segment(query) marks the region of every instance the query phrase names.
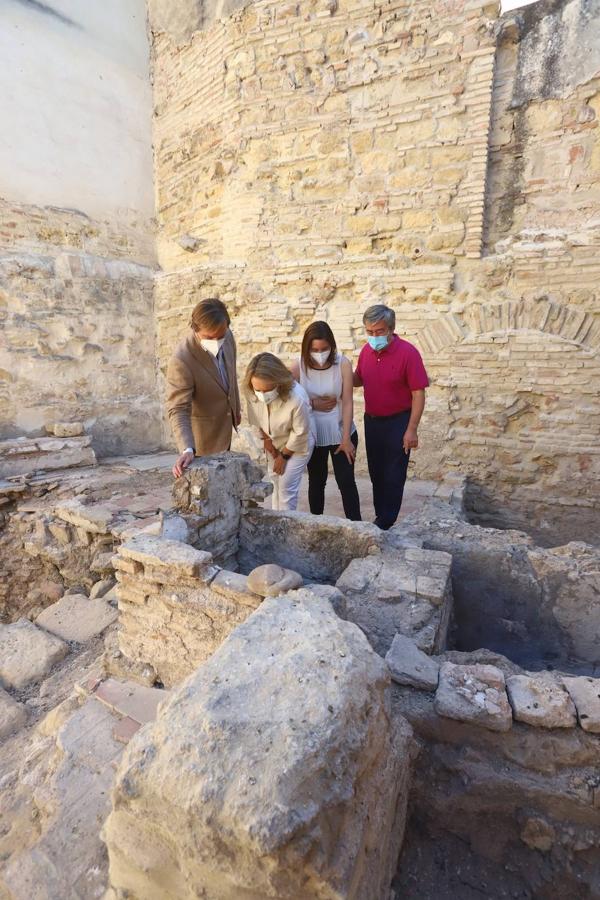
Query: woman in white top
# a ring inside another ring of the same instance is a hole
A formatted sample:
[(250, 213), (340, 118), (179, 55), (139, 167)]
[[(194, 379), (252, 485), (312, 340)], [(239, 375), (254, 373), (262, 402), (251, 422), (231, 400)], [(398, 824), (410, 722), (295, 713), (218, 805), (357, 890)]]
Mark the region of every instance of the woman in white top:
[(248, 417), (249, 424), (262, 441), (268, 460), (269, 473), (273, 482), (272, 508), (279, 510), (296, 510), (301, 478), (314, 447), (315, 437), (312, 415), (307, 395), (301, 386), (295, 382), (290, 372), (282, 362), (273, 354), (265, 352), (254, 357), (249, 364), (244, 381), (244, 391), (247, 397)]
[(292, 374), (306, 390), (313, 412), (316, 429), (316, 445), (308, 463), (309, 485), (309, 506), (312, 514), (322, 514), (324, 510), (325, 488), (328, 475), (328, 459), (331, 454), (335, 478), (341, 494), (345, 515), (349, 520), (361, 521), (360, 504), (354, 473), (354, 463), (358, 437), (353, 420), (353, 375), (351, 363), (346, 357), (338, 353), (334, 336), (328, 324), (319, 320), (311, 324), (304, 333), (300, 357), (291, 367)]

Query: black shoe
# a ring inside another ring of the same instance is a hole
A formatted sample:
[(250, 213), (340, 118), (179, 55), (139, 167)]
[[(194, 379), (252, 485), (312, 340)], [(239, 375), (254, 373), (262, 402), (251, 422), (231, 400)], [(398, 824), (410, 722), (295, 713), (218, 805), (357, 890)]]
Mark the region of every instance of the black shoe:
[(387, 525), (380, 522), (381, 521), (377, 518), (376, 518), (373, 523), (375, 525), (381, 530), (387, 531), (388, 530), (392, 527), (391, 525)]

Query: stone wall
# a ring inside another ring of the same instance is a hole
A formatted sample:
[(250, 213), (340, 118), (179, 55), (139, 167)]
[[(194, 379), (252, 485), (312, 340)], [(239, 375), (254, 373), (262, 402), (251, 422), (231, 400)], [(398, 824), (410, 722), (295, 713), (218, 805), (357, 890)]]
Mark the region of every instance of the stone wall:
[(46, 422), (82, 420), (93, 437), (93, 446), (101, 455), (155, 448), (160, 443), (159, 412), (156, 400), (153, 304), (154, 249), (150, 90), (144, 1), (109, 0), (100, 6), (50, 0), (43, 4), (8, 4), (3, 15), (0, 111), (7, 126), (0, 150), (0, 438), (40, 434)]
[[(162, 372), (195, 302), (216, 292), (230, 305), (240, 352), (240, 368), (259, 350), (270, 349), (289, 361), (297, 352), (303, 328), (315, 317), (330, 321), (342, 350), (355, 359), (362, 340), (361, 313), (367, 304), (381, 299), (397, 309), (399, 332), (420, 346), (432, 378), (417, 464), (418, 475), (435, 477), (452, 467), (471, 476), (471, 505), (502, 523), (536, 527), (552, 538), (585, 536), (594, 520), (592, 495), (600, 464), (597, 443), (600, 326), (595, 294), (598, 277), (598, 67), (595, 54), (572, 50), (592, 43), (600, 22), (594, 2), (541, 2), (498, 20), (497, 4), (466, 0), (438, 4), (336, 0), (311, 0), (282, 4), (261, 0), (179, 43), (154, 21), (155, 157), (159, 224), (156, 299), (159, 365)], [(569, 58), (568, 73), (550, 57)]]

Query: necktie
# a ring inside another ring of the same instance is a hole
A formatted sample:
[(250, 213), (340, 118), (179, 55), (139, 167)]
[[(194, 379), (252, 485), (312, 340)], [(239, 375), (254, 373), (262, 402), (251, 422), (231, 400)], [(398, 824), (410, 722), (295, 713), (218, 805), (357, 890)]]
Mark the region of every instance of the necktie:
[(217, 352), (216, 360), (218, 367), (222, 383), (226, 391), (230, 390), (229, 389), (229, 383), (227, 373), (226, 366), (224, 358), (223, 349), (222, 348)]

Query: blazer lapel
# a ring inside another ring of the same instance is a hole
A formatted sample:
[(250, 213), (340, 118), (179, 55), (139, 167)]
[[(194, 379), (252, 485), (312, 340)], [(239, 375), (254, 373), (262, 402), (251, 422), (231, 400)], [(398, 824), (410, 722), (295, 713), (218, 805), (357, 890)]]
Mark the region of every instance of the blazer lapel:
[(193, 335), (188, 340), (187, 344), (190, 352), (194, 357), (225, 393), (227, 392), (222, 382), (216, 361), (210, 353), (202, 349)]

